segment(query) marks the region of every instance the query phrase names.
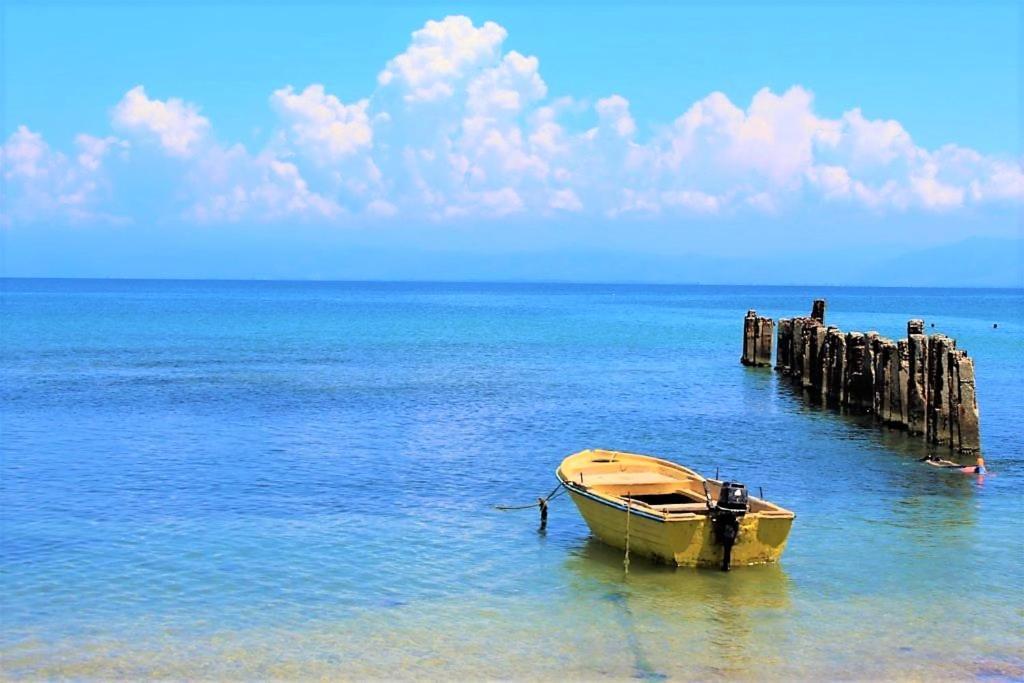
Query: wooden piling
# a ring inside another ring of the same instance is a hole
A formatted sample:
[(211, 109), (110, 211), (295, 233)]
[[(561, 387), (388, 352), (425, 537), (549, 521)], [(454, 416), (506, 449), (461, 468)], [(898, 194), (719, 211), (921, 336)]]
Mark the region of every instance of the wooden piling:
[(815, 402), (824, 403), (824, 395), (823, 390), (824, 386), (825, 364), (823, 356), (825, 349), (825, 342), (827, 334), (827, 328), (819, 321), (818, 325), (813, 326), (810, 340), (811, 344), (811, 355), (809, 383), (809, 390), (812, 398)]
[(825, 323), (826, 299), (817, 299), (813, 301), (812, 306), (811, 318), (812, 318), (823, 324)]
[(793, 323), (793, 319), (780, 319), (778, 326), (775, 369), (780, 372), (787, 375), (790, 373), (791, 361)]
[(760, 317), (758, 321), (757, 331), (758, 337), (755, 353), (755, 361), (757, 366), (762, 367), (771, 367), (772, 361), (772, 349), (774, 333), (774, 323), (773, 319), (765, 317)]
[(748, 310), (744, 320), (744, 326), (743, 349), (741, 357), (741, 363), (746, 366), (771, 367), (772, 346), (774, 330), (774, 322), (771, 318), (761, 317), (753, 310)]
[(826, 335), (827, 353), (826, 363), (827, 367), (828, 384), (826, 398), (826, 404), (835, 407), (839, 407), (845, 404), (846, 398), (846, 336), (836, 327), (829, 327)]
[[(916, 435), (927, 433), (928, 377), (928, 345), (927, 338), (924, 334), (916, 333), (909, 333), (908, 340), (909, 366), (908, 370), (907, 411), (907, 428), (909, 433)], [(908, 330), (913, 328), (908, 326)]]
[(938, 445), (949, 445), (951, 440), (950, 406), (952, 389), (950, 381), (950, 353), (955, 347), (955, 342), (944, 335), (939, 334), (929, 337), (928, 358), (928, 380), (929, 392), (927, 414), (927, 427), (926, 432), (930, 443)]
[(976, 394), (975, 378), (973, 361), (963, 350), (958, 350), (955, 354), (955, 364), (957, 396), (956, 446), (960, 453), (967, 454), (977, 453), (980, 449), (980, 422)]
[[(780, 319), (776, 346), (775, 369), (800, 388), (808, 399), (832, 407), (874, 415), (879, 422), (908, 432), (935, 446), (943, 446), (962, 454), (974, 454), (980, 450), (980, 433), (973, 360), (962, 350), (956, 348), (955, 340), (940, 334), (926, 336), (924, 320), (908, 320), (906, 338), (894, 341), (872, 331), (843, 333), (838, 327), (824, 325), (826, 304), (824, 299), (813, 301), (811, 315)], [(770, 318), (759, 318), (754, 311), (749, 311), (745, 320), (744, 364), (767, 365), (772, 357), (764, 351), (766, 325), (773, 325)]]

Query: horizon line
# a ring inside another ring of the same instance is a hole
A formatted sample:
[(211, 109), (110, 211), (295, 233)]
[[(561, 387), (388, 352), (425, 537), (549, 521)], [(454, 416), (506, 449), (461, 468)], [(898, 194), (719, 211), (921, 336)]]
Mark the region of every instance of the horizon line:
[(689, 287), (710, 287), (779, 288), (802, 289), (817, 287), (831, 289), (851, 288), (866, 289), (898, 289), (1004, 291), (1024, 292), (1024, 286), (988, 286), (966, 285), (953, 286), (911, 285), (826, 284), (818, 283), (794, 284), (770, 284), (644, 281), (599, 281), (508, 279), (487, 280), (483, 279), (449, 280), (415, 279), (345, 279), (313, 278), (258, 278), (210, 277), (130, 277), (116, 276), (88, 277), (66, 276), (16, 276), (0, 275), (1, 281), (80, 281), (103, 282), (175, 282), (186, 283), (197, 282), (239, 283), (326, 284), (334, 284), (479, 285), (620, 286)]

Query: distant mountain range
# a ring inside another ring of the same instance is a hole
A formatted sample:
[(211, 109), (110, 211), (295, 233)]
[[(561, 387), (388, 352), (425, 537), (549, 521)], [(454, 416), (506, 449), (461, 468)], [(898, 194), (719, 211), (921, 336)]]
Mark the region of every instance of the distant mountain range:
[(899, 286), (940, 286), (1007, 287), (1024, 288), (1024, 239), (974, 238), (955, 244), (914, 251), (883, 259), (866, 271), (865, 275), (870, 282)]
[(1024, 239), (973, 238), (954, 244), (915, 250), (865, 247), (839, 250), (793, 252), (737, 257), (668, 253), (656, 254), (607, 249), (564, 248), (533, 251), (478, 251), (437, 248), (349, 246), (339, 242), (281, 244), (276, 249), (249, 249), (245, 244), (225, 239), (198, 244), (168, 241), (144, 249), (137, 243), (112, 243), (109, 249), (99, 251), (88, 246), (88, 234), (68, 232), (60, 242), (6, 240), (4, 276), (29, 277), (158, 278), (208, 279), (452, 281), (794, 285), (1001, 287), (1024, 288)]
[(490, 254), (459, 252), (412, 252), (393, 250), (358, 250), (341, 255), (334, 267), (344, 279), (443, 280), (578, 282), (609, 282), (723, 284), (995, 287), (1024, 288), (1024, 239), (973, 238), (956, 244), (911, 251), (880, 251), (868, 249), (814, 252), (747, 258), (734, 258), (699, 255), (661, 255), (593, 250), (568, 250)]

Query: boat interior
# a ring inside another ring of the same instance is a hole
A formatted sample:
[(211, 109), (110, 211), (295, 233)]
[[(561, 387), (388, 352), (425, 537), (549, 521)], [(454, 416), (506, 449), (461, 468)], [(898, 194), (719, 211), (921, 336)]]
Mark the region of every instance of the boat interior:
[[(717, 500), (722, 482), (705, 478), (682, 466), (668, 461), (625, 453), (606, 451), (586, 451), (566, 461), (560, 471), (564, 479), (591, 492), (625, 502), (627, 497), (631, 505), (644, 507), (668, 514), (706, 514), (709, 508), (705, 491), (705, 481), (712, 501)], [(749, 501), (751, 513), (782, 510), (775, 505), (751, 496)]]

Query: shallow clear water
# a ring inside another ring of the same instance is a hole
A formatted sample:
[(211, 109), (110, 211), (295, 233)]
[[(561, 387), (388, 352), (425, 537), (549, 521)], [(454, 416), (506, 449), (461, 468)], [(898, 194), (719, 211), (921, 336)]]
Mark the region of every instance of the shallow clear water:
[[(0, 472), (0, 670), (7, 676), (651, 678), (849, 678), (1024, 677), (1024, 444), (1024, 292), (1013, 291), (815, 288), (63, 281), (3, 280)], [(935, 470), (916, 461), (925, 451), (898, 433), (804, 405), (772, 372), (739, 366), (742, 318), (748, 307), (774, 317), (804, 313), (823, 294), (831, 324), (901, 337), (908, 317), (923, 317), (976, 357), (985, 453), (992, 473), (983, 479)], [(589, 446), (652, 453), (745, 482), (799, 515), (781, 565), (730, 572), (664, 568), (634, 558), (625, 577), (620, 553), (593, 542), (567, 496), (553, 502), (547, 533), (538, 533), (536, 511), (498, 512), (493, 505), (529, 503), (554, 488), (553, 470), (563, 456)]]

